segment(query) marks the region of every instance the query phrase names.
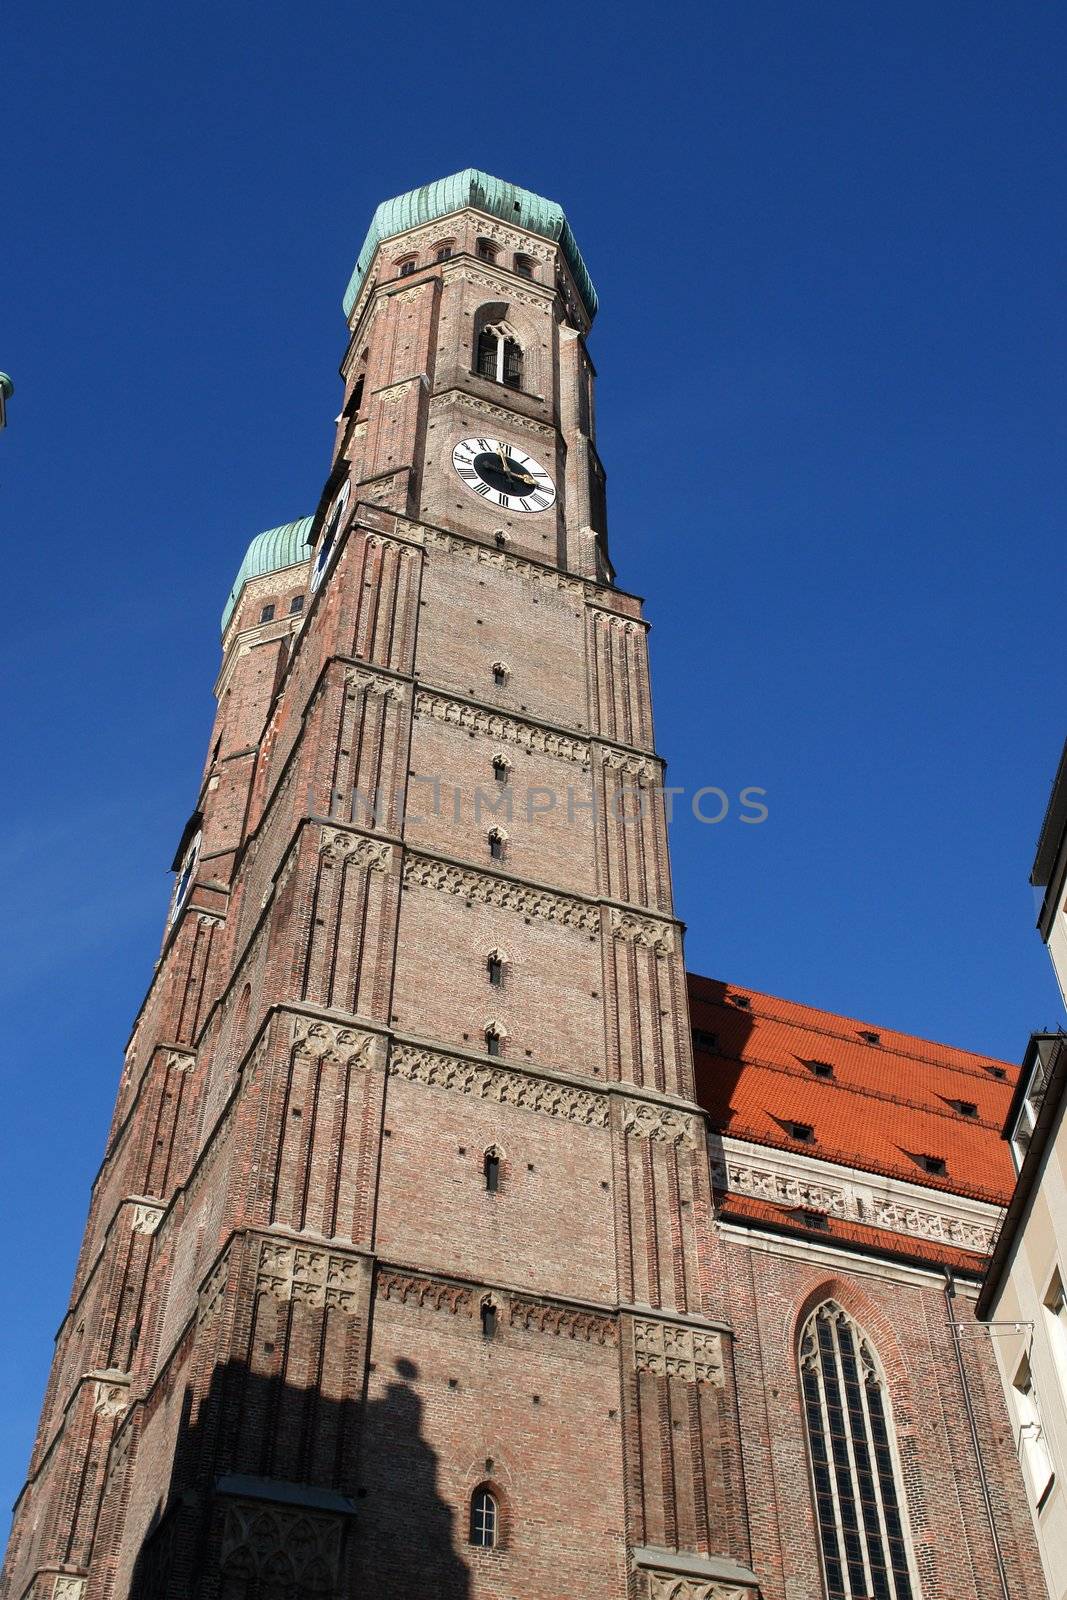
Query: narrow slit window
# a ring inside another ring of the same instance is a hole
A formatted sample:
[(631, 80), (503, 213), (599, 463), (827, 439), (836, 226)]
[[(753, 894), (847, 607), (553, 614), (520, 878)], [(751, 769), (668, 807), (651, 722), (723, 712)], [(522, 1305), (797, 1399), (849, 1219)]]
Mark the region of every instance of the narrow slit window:
[(495, 830), (488, 835), (489, 852), (491, 860), (502, 861), (505, 856), (505, 845), (504, 836), (499, 832)]
[(494, 1340), (497, 1329), (497, 1312), (496, 1307), (491, 1300), (487, 1300), (482, 1303), (481, 1310), (481, 1322), (483, 1338), (487, 1341)]
[(486, 1030), (485, 1039), (486, 1053), (491, 1056), (496, 1057), (501, 1056), (501, 1048), (502, 1042), (500, 1034), (494, 1029)]
[(483, 1167), (486, 1191), (490, 1193), (497, 1193), (499, 1189), (500, 1169), (500, 1156), (495, 1150), (489, 1150), (485, 1154)]
[(503, 963), (500, 957), (492, 954), (487, 960), (487, 974), (489, 984), (494, 987), (501, 987), (503, 982)]
[(493, 774), (495, 782), (500, 786), (507, 786), (509, 779), (509, 767), (507, 762), (503, 757), (499, 756), (493, 760)]
[(498, 1513), (496, 1501), (488, 1489), (483, 1486), (475, 1490), (471, 1500), (469, 1544), (481, 1548), (494, 1548), (497, 1542)]

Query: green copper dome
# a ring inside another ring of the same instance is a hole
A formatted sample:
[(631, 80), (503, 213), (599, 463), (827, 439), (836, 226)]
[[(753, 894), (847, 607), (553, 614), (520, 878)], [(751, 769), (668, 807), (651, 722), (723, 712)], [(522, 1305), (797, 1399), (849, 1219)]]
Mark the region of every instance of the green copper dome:
[(256, 536), (249, 545), (232, 587), (222, 615), (221, 628), (225, 632), (245, 582), (249, 579), (262, 576), (308, 560), (306, 542), (313, 518), (306, 517), (297, 521), (264, 531)]
[(378, 245), (386, 239), (469, 206), (559, 242), (591, 319), (597, 311), (597, 295), (563, 209), (555, 202), (471, 168), (378, 204), (342, 302), (346, 318), (353, 308)]

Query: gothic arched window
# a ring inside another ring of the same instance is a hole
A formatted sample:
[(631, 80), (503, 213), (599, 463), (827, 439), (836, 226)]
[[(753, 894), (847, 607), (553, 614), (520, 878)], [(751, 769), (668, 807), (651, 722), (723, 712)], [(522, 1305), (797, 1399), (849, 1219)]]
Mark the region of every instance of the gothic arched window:
[(481, 1485), (474, 1492), (471, 1498), (469, 1540), (471, 1545), (483, 1548), (494, 1548), (497, 1542), (498, 1517), (496, 1500), (486, 1485)]
[[(475, 363), (478, 374), (491, 380), (521, 390), (523, 381), (523, 352), (513, 329), (502, 319), (486, 321), (478, 331)], [(486, 310), (498, 310), (495, 306)]]
[(828, 1300), (814, 1310), (802, 1329), (799, 1358), (814, 1493), (828, 1600), (870, 1596), (877, 1600), (913, 1600), (916, 1593), (904, 1522), (904, 1498), (895, 1459), (891, 1414), (885, 1379), (865, 1333), (837, 1303)]

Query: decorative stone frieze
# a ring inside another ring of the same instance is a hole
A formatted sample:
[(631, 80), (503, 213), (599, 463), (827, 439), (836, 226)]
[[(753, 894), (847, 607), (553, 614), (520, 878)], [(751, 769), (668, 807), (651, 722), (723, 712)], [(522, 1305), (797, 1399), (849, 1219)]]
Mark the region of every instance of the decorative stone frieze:
[(340, 1024), (297, 1015), (293, 1024), (293, 1049), (297, 1054), (309, 1056), (317, 1060), (328, 1059), (342, 1065), (352, 1066), (368, 1064), (375, 1036)]
[(106, 1419), (112, 1420), (122, 1415), (126, 1411), (129, 1401), (129, 1377), (109, 1374), (95, 1379), (93, 1383), (93, 1407), (94, 1413)]
[(513, 744), (535, 753), (553, 756), (578, 764), (587, 764), (590, 759), (590, 748), (587, 742), (546, 728), (457, 700), (439, 692), (420, 689), (416, 694), (415, 711), (417, 716), (427, 716), (437, 721), (455, 725), (469, 732), (481, 734)]
[(388, 872), (392, 869), (394, 853), (393, 848), (389, 843), (352, 832), (333, 828), (323, 828), (318, 850), (324, 860), (335, 864), (352, 863), (371, 871)]
[(782, 1205), (813, 1210), (843, 1220), (928, 1239), (986, 1255), (992, 1249), (996, 1223), (955, 1215), (878, 1192), (873, 1181), (865, 1185), (859, 1172), (846, 1187), (806, 1173), (780, 1171), (731, 1158), (711, 1163), (712, 1182), (718, 1190), (748, 1195)]
[(610, 749), (604, 749), (601, 755), (601, 764), (603, 768), (634, 779), (639, 787), (650, 787), (656, 785), (660, 777), (661, 771), (660, 766), (650, 759), (627, 752)]
[(622, 1119), (624, 1131), (634, 1137), (649, 1139), (694, 1149), (697, 1142), (697, 1123), (692, 1116), (667, 1107), (644, 1102), (628, 1101), (624, 1107)]
[(52, 1590), (52, 1600), (80, 1600), (84, 1594), (87, 1580), (83, 1577), (60, 1575), (55, 1578)]
[(482, 544), (477, 541), (462, 539), (437, 529), (427, 528), (425, 538), (426, 545), (445, 549), (452, 553), (463, 555), (476, 562), (519, 573), (528, 578), (580, 600), (584, 594), (583, 582), (564, 575), (558, 570)]
[[(551, 296), (552, 290), (545, 286), (545, 292), (540, 295), (516, 288), (512, 280), (505, 281), (502, 277), (493, 277), (468, 268), (461, 267), (452, 275), (458, 280), (472, 283), (492, 291), (495, 297), (500, 298), (506, 296), (507, 301), (543, 309), (547, 298)], [(465, 396), (467, 406), (474, 403)], [(522, 249), (528, 250), (528, 246), (523, 244)]]
[(509, 1323), (523, 1330), (550, 1334), (602, 1345), (614, 1345), (617, 1341), (617, 1325), (614, 1319), (576, 1308), (570, 1308), (524, 1296), (512, 1295), (509, 1302)]
[(344, 675), (344, 683), (351, 699), (359, 693), (400, 703), (404, 703), (405, 693), (403, 685), (391, 678), (356, 669), (347, 669)]
[(454, 1314), (463, 1311), (472, 1314), (474, 1297), (473, 1290), (468, 1286), (415, 1273), (383, 1268), (379, 1270), (376, 1279), (376, 1294), (378, 1298), (405, 1304), (411, 1303), (421, 1307), (428, 1306), (435, 1310), (446, 1310)]
[[(554, 429), (544, 423), (530, 418), (523, 412), (519, 412), (470, 395), (462, 391), (462, 406), (464, 411), (470, 411), (513, 426), (518, 416), (525, 431), (532, 431), (546, 438), (555, 439)], [(455, 402), (456, 390), (440, 392), (432, 398), (430, 404), (431, 414), (450, 410)]]
[(594, 905), (555, 892), (500, 878), (435, 858), (409, 853), (404, 866), (403, 879), (405, 888), (417, 885), (454, 894), (470, 900), (520, 912), (525, 915), (592, 932), (599, 927), (599, 912)]
[(232, 1574), (247, 1583), (272, 1582), (278, 1570), (285, 1572), (286, 1586), (294, 1593), (320, 1594), (324, 1576), (332, 1586), (339, 1578), (344, 1519), (315, 1512), (304, 1507), (286, 1507), (255, 1500), (227, 1502), (220, 1558), (224, 1581)]
[(256, 1292), (263, 1292), (282, 1302), (302, 1303), (315, 1308), (335, 1308), (351, 1313), (358, 1309), (359, 1263), (357, 1258), (280, 1239), (269, 1239), (260, 1244), (256, 1283)]
[(668, 1572), (649, 1571), (642, 1575), (644, 1582), (639, 1594), (643, 1600), (680, 1600), (755, 1600), (756, 1591), (752, 1588), (711, 1580), (679, 1576)]
[(155, 1232), (163, 1215), (164, 1210), (162, 1206), (149, 1203), (138, 1202), (132, 1206), (130, 1218), (131, 1231), (139, 1234), (150, 1235)]
[(203, 1324), (220, 1311), (223, 1305), (229, 1272), (229, 1248), (226, 1249), (202, 1286), (198, 1298), (197, 1320), (198, 1325)]
[(612, 934), (616, 939), (627, 940), (654, 951), (657, 956), (667, 957), (673, 954), (676, 948), (674, 930), (671, 924), (654, 920), (634, 912), (626, 911), (612, 907), (610, 917)]
[(722, 1387), (725, 1381), (722, 1359), (721, 1335), (713, 1330), (705, 1331), (684, 1325), (654, 1320), (634, 1320), (633, 1328), (635, 1368), (660, 1376), (679, 1378), (687, 1382)]
[(608, 1103), (605, 1095), (527, 1073), (491, 1067), (463, 1058), (424, 1048), (395, 1043), (392, 1050), (388, 1070), (390, 1074), (433, 1087), (453, 1090), (497, 1103), (513, 1105), (589, 1126), (604, 1127), (608, 1120)]

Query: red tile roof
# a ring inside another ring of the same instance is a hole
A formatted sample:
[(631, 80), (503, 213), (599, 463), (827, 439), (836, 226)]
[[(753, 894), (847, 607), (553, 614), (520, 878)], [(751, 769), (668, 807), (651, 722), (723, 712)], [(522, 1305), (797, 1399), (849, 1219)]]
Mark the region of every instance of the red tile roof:
[[(1019, 1068), (1015, 1065), (689, 973), (688, 986), (694, 1035), (697, 1096), (719, 1132), (1004, 1206), (1014, 1188), (1015, 1172), (1001, 1130)], [(814, 1141), (801, 1144), (789, 1136), (789, 1123), (808, 1124), (814, 1131)], [(945, 1160), (943, 1176), (923, 1170), (922, 1156)], [(833, 1077), (816, 1076), (813, 1061), (830, 1063)], [(954, 1102), (974, 1104), (978, 1116), (963, 1115)], [(701, 1040), (702, 1033), (714, 1035), (714, 1045)], [(876, 1035), (878, 1043), (866, 1042), (864, 1034)]]

